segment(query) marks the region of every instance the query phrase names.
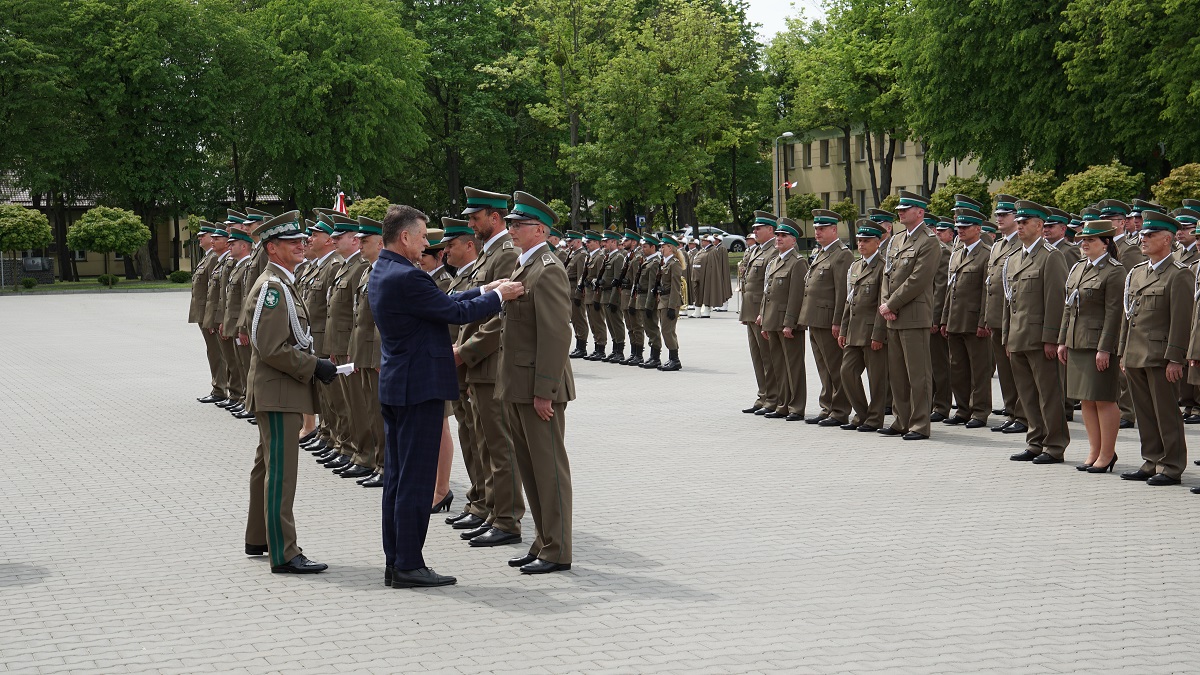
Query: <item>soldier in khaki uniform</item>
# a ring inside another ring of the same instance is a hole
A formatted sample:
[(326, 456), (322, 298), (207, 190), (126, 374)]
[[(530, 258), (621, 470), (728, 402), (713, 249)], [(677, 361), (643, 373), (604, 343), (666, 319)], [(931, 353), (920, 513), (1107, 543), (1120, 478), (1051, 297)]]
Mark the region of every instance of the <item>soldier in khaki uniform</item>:
[[(868, 219), (860, 219), (857, 223), (856, 237), (861, 258), (853, 263), (848, 271), (847, 294), (844, 311), (841, 316), (838, 343), (843, 350), (840, 377), (855, 414), (848, 423), (841, 425), (842, 430), (866, 432), (874, 432), (882, 428), (887, 400), (888, 370), (886, 347), (886, 323), (878, 312), (883, 263), (879, 251), (885, 233), (882, 227)], [(861, 379), (864, 368), (867, 373), (870, 389), (870, 399), (864, 390)]]
[(661, 358), (662, 341), (657, 308), (657, 299), (652, 292), (662, 264), (662, 256), (658, 250), (660, 243), (654, 236), (647, 234), (642, 237), (642, 247), (643, 263), (636, 278), (631, 303), (636, 311), (642, 315), (641, 319), (649, 352), (647, 358), (637, 366), (642, 368), (655, 369), (662, 365)]
[(929, 439), (932, 392), (929, 338), (936, 321), (932, 315), (934, 285), (941, 254), (941, 247), (934, 234), (924, 226), (924, 216), (928, 201), (924, 197), (902, 190), (897, 208), (904, 231), (894, 234), (886, 254), (879, 312), (888, 323), (888, 340), (889, 374), (894, 420), (892, 425), (878, 430), (883, 435), (903, 435), (904, 441)]
[(847, 273), (855, 257), (838, 236), (839, 215), (833, 211), (818, 209), (812, 211), (814, 235), (818, 246), (811, 255), (804, 278), (805, 287), (798, 322), (807, 328), (821, 385), (818, 402), (820, 409), (818, 415), (807, 419), (807, 423), (830, 427), (846, 424), (851, 412), (850, 402), (842, 385), (841, 374), (842, 351), (838, 343), (842, 313), (845, 309)]
[[(1131, 217), (1131, 210), (1129, 205), (1119, 200), (1105, 199), (1096, 205), (1099, 210), (1099, 216), (1112, 222), (1117, 232), (1113, 242), (1118, 252), (1118, 259), (1127, 271), (1147, 259), (1141, 251), (1137, 235), (1140, 230), (1141, 216)], [(1128, 385), (1126, 374), (1122, 371), (1120, 375), (1121, 392), (1119, 402), (1121, 413), (1121, 429), (1132, 428), (1136, 421), (1135, 411)]]
[(238, 405), (228, 408), (229, 412), (239, 419), (250, 419), (254, 414), (246, 410), (244, 405), (250, 357), (248, 339), (243, 347), (242, 337), (239, 333), (238, 326), (247, 291), (254, 280), (248, 277), (249, 263), (254, 242), (252, 237), (245, 231), (245, 226), (238, 224), (230, 225), (230, 257), (235, 261), (227, 283), (224, 314), (221, 323), (221, 338), (229, 342), (232, 359), (231, 368), (231, 377), (236, 383), (234, 388), (242, 393)]
[(583, 245), (583, 234), (572, 230), (566, 230), (565, 239), (568, 244), (568, 254), (564, 262), (572, 289), (571, 323), (576, 342), (574, 350), (569, 354), (570, 358), (582, 358), (587, 356), (586, 346), (589, 326), (584, 301), (584, 291), (581, 279), (585, 276), (589, 259), (586, 250)]
[(775, 409), (763, 415), (767, 418), (803, 421), (806, 402), (806, 372), (803, 335), (804, 327), (799, 320), (804, 304), (805, 277), (808, 270), (808, 264), (796, 247), (802, 228), (789, 218), (780, 218), (776, 224), (775, 237), (777, 254), (764, 273), (764, 292), (756, 322), (765, 340), (771, 341), (769, 352), (772, 360), (768, 366), (778, 373), (778, 390), (774, 393)]
[(683, 277), (685, 268), (679, 257), (679, 244), (671, 235), (662, 235), (660, 248), (663, 257), (651, 293), (656, 300), (658, 319), (663, 342), (668, 351), (668, 360), (657, 367), (659, 371), (669, 372), (681, 370), (682, 366), (679, 357), (679, 344), (676, 333), (676, 325), (683, 302)]
[(607, 326), (605, 320), (600, 283), (605, 271), (606, 253), (601, 243), (602, 239), (600, 234), (589, 230), (584, 233), (584, 237), (587, 254), (587, 264), (580, 279), (583, 291), (583, 303), (592, 334), (594, 348), (591, 354), (582, 358), (591, 361), (600, 361), (606, 357), (608, 338)]
[(940, 322), (940, 331), (948, 346), (951, 387), (959, 406), (958, 413), (942, 422), (949, 425), (965, 424), (967, 428), (980, 428), (986, 425), (991, 406), (991, 375), (993, 367), (983, 313), (988, 262), (991, 248), (981, 240), (984, 215), (976, 209), (955, 208), (956, 224), (960, 246), (953, 251), (948, 267), (948, 277)]
[[(455, 348), (456, 361), (464, 363), (477, 426), (476, 434), (485, 457), (484, 464), (487, 471), (485, 498), (491, 500), (487, 505), (488, 519), (479, 524), (471, 516), (453, 524), (456, 529), (467, 530), (460, 536), (476, 548), (521, 542), (521, 519), (526, 510), (521, 491), (521, 479), (508, 427), (504, 423), (503, 404), (496, 397), (500, 356), (502, 317), (493, 316), (482, 321), (464, 325)], [(465, 189), (467, 204), (463, 212), (482, 245), (482, 250), (470, 273), (471, 286), (482, 286), (510, 276), (517, 266), (518, 251), (504, 225), (504, 219), (508, 214), (508, 195), (469, 188)]]
[(603, 273), (600, 279), (599, 296), (603, 311), (608, 333), (613, 341), (613, 348), (610, 355), (600, 360), (606, 362), (615, 363), (624, 359), (625, 334), (625, 323), (620, 307), (620, 285), (622, 275), (627, 275), (628, 256), (621, 248), (621, 235), (614, 231), (607, 230), (603, 233), (605, 253)]
[[(1200, 216), (1200, 211), (1184, 208), (1178, 208), (1170, 214), (1180, 225), (1176, 238), (1178, 248), (1173, 254), (1176, 261), (1188, 267), (1194, 276), (1196, 264), (1200, 261), (1200, 248), (1197, 244), (1196, 234), (1194, 229)], [(1185, 366), (1184, 378), (1180, 381), (1180, 404), (1187, 424), (1200, 424), (1200, 398), (1195, 385), (1191, 383), (1190, 366)]]
[(644, 361), (645, 334), (643, 316), (634, 305), (634, 288), (644, 262), (644, 256), (641, 249), (642, 237), (631, 230), (625, 230), (622, 239), (622, 245), (626, 250), (627, 260), (620, 286), (620, 309), (625, 318), (630, 354), (628, 358), (615, 362), (629, 366), (640, 366)]
[(1127, 321), (1123, 324), (1119, 349), (1135, 407), (1143, 464), (1138, 470), (1121, 474), (1121, 479), (1143, 481), (1153, 486), (1180, 484), (1187, 453), (1183, 419), (1178, 408), (1178, 382), (1182, 379), (1192, 321), (1193, 291), (1195, 284), (1186, 267), (1171, 257), (1172, 246), (1179, 223), (1168, 215), (1146, 209), (1142, 214), (1144, 221), (1139, 244), (1148, 260), (1135, 266), (1128, 275), (1124, 292), (1124, 305)]
[[(314, 353), (321, 358), (328, 358), (329, 354), (325, 347), (324, 338), (327, 319), (327, 305), (328, 291), (337, 272), (344, 261), (343, 257), (337, 252), (336, 243), (332, 236), (334, 232), (333, 220), (329, 215), (322, 213), (308, 234), (308, 249), (312, 257), (307, 273), (298, 285), (310, 317)], [(334, 450), (336, 443), (336, 432), (346, 411), (334, 407), (336, 400), (332, 386), (317, 388), (317, 403), (320, 420), (317, 435), (307, 443), (302, 443), (302, 448), (312, 453), (321, 453)]]
[(1008, 258), (1022, 248), (1017, 236), (1016, 211), (1016, 198), (1006, 194), (997, 194), (994, 216), (998, 231), (989, 254), (985, 287), (983, 314), (986, 332), (990, 340), (992, 356), (996, 369), (1004, 405), (1003, 411), (993, 410), (996, 414), (1005, 414), (1008, 418), (990, 431), (1015, 434), (1028, 432), (1025, 413), (1013, 379), (1011, 362), (1003, 343), (1003, 325), (1008, 312), (1007, 301), (1005, 297), (1003, 268)]
[(1006, 260), (1003, 286), (1009, 309), (1004, 325), (1004, 343), (1012, 364), (1014, 380), (1027, 417), (1026, 450), (1009, 458), (1014, 461), (1031, 461), (1037, 464), (1061, 463), (1070, 440), (1063, 405), (1064, 396), (1058, 372), (1057, 344), (1064, 308), (1065, 260), (1059, 251), (1045, 242), (1042, 232), (1048, 214), (1043, 206), (1027, 200), (1018, 200), (1016, 217), (1021, 248)]
[[(1046, 242), (1058, 250), (1063, 257), (1066, 269), (1070, 270), (1074, 264), (1080, 261), (1080, 252), (1070, 241), (1067, 237), (1071, 224), (1071, 215), (1063, 210), (1053, 207), (1045, 207), (1048, 217), (1043, 226), (1043, 236)], [(1074, 411), (1077, 401), (1068, 398), (1064, 399), (1064, 409), (1068, 421), (1074, 421)], [(1063, 391), (1066, 392), (1066, 364), (1060, 361), (1058, 365), (1060, 381)]]
[(229, 270), (234, 263), (228, 251), (229, 243), (228, 231), (216, 227), (210, 235), (212, 246), (211, 255), (215, 256), (209, 271), (204, 314), (201, 325), (212, 337), (218, 353), (217, 386), (223, 399), (214, 403), (219, 407), (227, 408), (236, 404), (231, 391), (232, 383), (232, 367), (227, 350), (220, 335), (220, 326), (224, 313), (224, 292)]
[(1067, 396), (1081, 401), (1081, 411), (1090, 446), (1088, 459), (1076, 468), (1092, 473), (1111, 471), (1116, 461), (1115, 445), (1119, 428), (1120, 412), (1116, 402), (1119, 396), (1118, 361), (1117, 354), (1123, 313), (1122, 300), (1126, 271), (1116, 258), (1112, 238), (1116, 233), (1109, 221), (1096, 219), (1084, 223), (1078, 238), (1085, 259), (1074, 264), (1068, 274), (1065, 289), (1065, 310), (1059, 336), (1058, 357), (1067, 367)]
[(763, 337), (762, 332), (756, 322), (761, 308), (766, 269), (777, 254), (774, 232), (777, 221), (776, 216), (764, 211), (755, 211), (751, 234), (753, 243), (745, 251), (739, 270), (739, 284), (740, 302), (739, 319), (746, 327), (750, 356), (758, 387), (754, 404), (741, 412), (763, 415), (774, 410), (778, 404), (775, 397), (779, 390), (777, 379), (780, 373), (773, 368), (770, 351), (771, 343)]
[(938, 240), (940, 255), (934, 279), (933, 310), (934, 324), (931, 328), (930, 342), (931, 388), (931, 422), (943, 422), (950, 417), (953, 397), (948, 339), (941, 334), (939, 323), (944, 309), (951, 252), (956, 244), (954, 222), (947, 219), (936, 218), (937, 223), (930, 225), (930, 216), (926, 216), (926, 226), (932, 228)]
[(515, 192), (513, 212), (506, 218), (509, 230), (522, 252), (511, 278), (523, 284), (526, 293), (504, 305), (500, 373), (496, 395), (502, 402), (537, 534), (527, 555), (507, 561), (524, 574), (540, 574), (570, 569), (572, 561), (572, 491), (570, 467), (565, 449), (565, 413), (568, 402), (576, 397), (569, 357), (571, 334), (565, 320), (570, 310), (570, 286), (565, 269), (546, 243), (546, 233), (558, 219), (549, 207), (525, 192)]
[(252, 356), (247, 405), (258, 416), (260, 437), (250, 478), (250, 497), (245, 543), (246, 555), (269, 554), (273, 573), (318, 573), (328, 566), (308, 559), (300, 552), (292, 509), (296, 486), (298, 442), (302, 414), (315, 412), (314, 377), (328, 384), (335, 377), (336, 367), (329, 361), (312, 355), (307, 313), (294, 284), (293, 270), (303, 257), (305, 235), (300, 228), (296, 210), (263, 222), (254, 230), (269, 258), (269, 265), (251, 287), (245, 309), (252, 347)]
[(207, 221), (201, 221), (198, 237), (198, 242), (204, 253), (193, 269), (191, 281), (191, 299), (189, 307), (188, 323), (197, 324), (204, 340), (210, 372), (210, 394), (196, 399), (202, 403), (215, 403), (224, 400), (224, 392), (217, 385), (217, 372), (220, 361), (220, 355), (217, 338), (204, 327), (204, 319), (209, 281), (213, 265), (219, 255), (212, 252), (212, 234), (217, 228)]

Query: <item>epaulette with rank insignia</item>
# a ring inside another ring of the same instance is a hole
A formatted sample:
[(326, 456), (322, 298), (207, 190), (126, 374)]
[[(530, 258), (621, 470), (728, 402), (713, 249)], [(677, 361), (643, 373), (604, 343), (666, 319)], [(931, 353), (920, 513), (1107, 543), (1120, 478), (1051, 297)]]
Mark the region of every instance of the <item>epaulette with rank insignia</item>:
[(1142, 266), (1147, 266), (1151, 265), (1149, 260), (1145, 260), (1136, 264), (1133, 266), (1134, 268)]
[(503, 243), (501, 247), (502, 250), (506, 249), (509, 250), (516, 248), (511, 240)]
[(556, 258), (552, 254), (546, 253), (548, 254), (543, 254), (542, 259), (544, 266), (552, 266)]
[(1051, 252), (1057, 252), (1058, 249), (1053, 245), (1043, 239), (1043, 245), (1045, 249)]
[(1188, 267), (1189, 266), (1185, 265), (1179, 261), (1176, 260), (1172, 263), (1179, 269), (1187, 269)]

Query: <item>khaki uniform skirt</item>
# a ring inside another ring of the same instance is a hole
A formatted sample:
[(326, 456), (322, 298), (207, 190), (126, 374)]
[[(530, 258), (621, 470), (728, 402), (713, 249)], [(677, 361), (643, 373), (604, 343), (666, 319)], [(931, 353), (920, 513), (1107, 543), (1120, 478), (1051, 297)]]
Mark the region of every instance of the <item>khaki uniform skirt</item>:
[(1097, 351), (1090, 349), (1068, 349), (1066, 369), (1066, 394), (1069, 399), (1084, 401), (1106, 401), (1117, 402), (1119, 395), (1119, 384), (1118, 377), (1120, 365), (1118, 356), (1114, 354), (1110, 356), (1109, 368), (1102, 372), (1097, 370), (1095, 360)]

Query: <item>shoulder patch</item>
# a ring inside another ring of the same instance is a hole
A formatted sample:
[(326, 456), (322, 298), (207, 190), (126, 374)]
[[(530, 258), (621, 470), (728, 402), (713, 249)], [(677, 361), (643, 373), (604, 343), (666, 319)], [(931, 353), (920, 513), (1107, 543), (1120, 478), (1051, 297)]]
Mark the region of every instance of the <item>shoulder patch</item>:
[(551, 254), (547, 253), (542, 255), (542, 261), (545, 266), (552, 266), (556, 258)]
[(1120, 261), (1109, 256), (1102, 264), (1110, 264), (1116, 266), (1124, 266)]
[(515, 248), (512, 240), (504, 242), (501, 246), (501, 250), (511, 250)]
[(1058, 251), (1057, 247), (1043, 240), (1043, 245), (1045, 249), (1049, 251), (1054, 252)]
[(280, 298), (280, 294), (278, 290), (272, 288), (267, 290), (264, 300), (264, 306), (268, 308), (273, 308), (278, 305)]

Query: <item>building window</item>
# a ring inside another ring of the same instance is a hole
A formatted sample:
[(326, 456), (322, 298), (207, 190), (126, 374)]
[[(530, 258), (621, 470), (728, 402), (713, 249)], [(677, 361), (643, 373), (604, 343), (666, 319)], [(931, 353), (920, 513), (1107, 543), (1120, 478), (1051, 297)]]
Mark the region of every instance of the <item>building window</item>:
[(915, 154), (918, 156), (923, 156), (925, 153), (925, 147), (923, 143), (919, 142), (915, 142)]
[(811, 142), (803, 144), (803, 164), (804, 168), (811, 168), (812, 164), (812, 146)]
[(122, 254), (118, 253), (113, 253), (112, 256), (112, 260), (116, 262), (122, 262), (124, 261), (124, 257)]
[(822, 192), (821, 195), (821, 199), (823, 203), (823, 208), (829, 209), (830, 205), (830, 192)]
[(71, 253), (71, 260), (79, 262), (87, 262), (87, 252), (84, 250), (73, 250)]
[(896, 142), (897, 144), (896, 155), (899, 157), (906, 157), (906, 142), (902, 140)]
[(820, 140), (820, 167), (829, 166), (830, 160), (829, 139)]
[(866, 211), (866, 190), (857, 190), (857, 199), (858, 211), (860, 215), (865, 215)]
[(844, 202), (847, 198), (847, 193), (844, 191), (839, 191), (838, 194), (838, 203)]
[(895, 188), (896, 194), (898, 194), (902, 191), (906, 190), (906, 186), (896, 186)]
[(857, 161), (862, 162), (866, 160), (866, 152), (867, 148), (866, 144), (868, 141), (864, 135), (858, 135), (856, 138), (858, 151), (857, 156)]
[(784, 146), (785, 152), (785, 162), (788, 169), (795, 169), (795, 145), (790, 143), (789, 143)]
[(847, 164), (850, 160), (850, 149), (848, 139), (844, 138), (838, 138), (838, 144), (840, 148), (840, 155), (839, 164)]

